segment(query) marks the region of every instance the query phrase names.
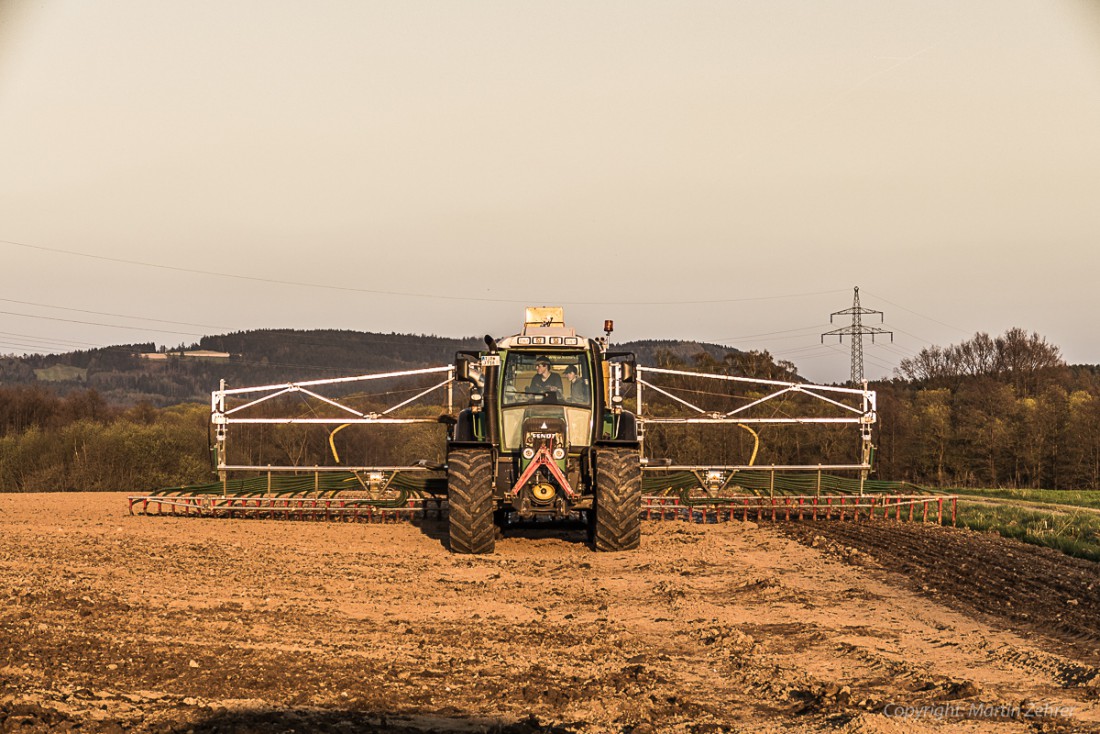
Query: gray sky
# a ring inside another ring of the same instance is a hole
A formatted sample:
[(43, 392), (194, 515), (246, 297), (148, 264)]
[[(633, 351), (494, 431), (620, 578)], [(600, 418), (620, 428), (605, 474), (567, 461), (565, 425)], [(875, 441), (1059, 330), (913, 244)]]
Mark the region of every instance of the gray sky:
[(455, 335), (515, 333), (525, 304), (564, 304), (568, 321), (592, 336), (612, 317), (618, 338), (687, 338), (773, 351), (816, 381), (844, 380), (849, 372), (847, 345), (820, 346), (830, 312), (848, 307), (857, 284), (865, 307), (883, 310), (896, 342), (867, 347), (868, 376), (879, 377), (920, 348), (1020, 325), (1050, 338), (1071, 362), (1100, 362), (1100, 330), (1095, 329), (1100, 253), (1100, 5), (1094, 0), (891, 0), (708, 2), (256, 2), (0, 0), (0, 300), (0, 354), (141, 341), (190, 344), (202, 334), (263, 327), (336, 328)]

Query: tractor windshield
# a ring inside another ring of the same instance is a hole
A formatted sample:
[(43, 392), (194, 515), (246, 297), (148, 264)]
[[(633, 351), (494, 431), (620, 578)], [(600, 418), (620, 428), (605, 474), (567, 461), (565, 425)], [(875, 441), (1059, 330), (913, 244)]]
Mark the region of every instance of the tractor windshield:
[(508, 353), (503, 374), (503, 407), (534, 404), (559, 404), (580, 407), (591, 407), (592, 388), (586, 352), (566, 354), (517, 353), (513, 351)]

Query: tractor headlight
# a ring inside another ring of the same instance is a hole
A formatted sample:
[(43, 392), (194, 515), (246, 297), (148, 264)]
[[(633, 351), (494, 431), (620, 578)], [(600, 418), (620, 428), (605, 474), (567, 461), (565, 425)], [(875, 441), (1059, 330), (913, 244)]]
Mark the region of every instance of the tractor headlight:
[(528, 460), (532, 459), (536, 453), (532, 447), (528, 446), (523, 449), (522, 454), (523, 457)]
[(565, 456), (565, 450), (560, 446), (553, 449), (552, 455), (555, 460), (562, 460)]

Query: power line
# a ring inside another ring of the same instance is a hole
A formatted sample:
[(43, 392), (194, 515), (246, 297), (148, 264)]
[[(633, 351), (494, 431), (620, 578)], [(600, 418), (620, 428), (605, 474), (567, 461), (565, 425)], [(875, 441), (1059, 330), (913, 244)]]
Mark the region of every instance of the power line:
[(872, 355), (865, 355), (866, 361), (883, 369), (890, 370), (897, 366), (895, 362), (885, 362)]
[(873, 297), (895, 307), (916, 315), (927, 320), (969, 335), (971, 331), (947, 323), (926, 315), (892, 302), (876, 294), (868, 292)]
[[(811, 362), (826, 358), (833, 358), (837, 354), (846, 354), (845, 350), (839, 348), (834, 346), (827, 345), (827, 351), (820, 354), (814, 354), (803, 356), (798, 358), (799, 362)], [(868, 355), (866, 360), (870, 363), (882, 369), (890, 371), (894, 369), (895, 365), (893, 365), (881, 362), (872, 356)]]
[(162, 333), (190, 336), (204, 336), (196, 333), (159, 329), (148, 327), (120, 325), (63, 318), (29, 314), (0, 310), (0, 314), (28, 318), (86, 325), (100, 326), (110, 328)]
[(793, 347), (789, 349), (778, 350), (774, 353), (777, 355), (794, 355), (805, 354), (824, 353), (830, 350), (830, 345), (824, 345), (816, 344), (797, 347)]
[(48, 339), (33, 335), (10, 332), (0, 332), (0, 336), (13, 337), (34, 341), (46, 344), (79, 347), (84, 347), (103, 348), (102, 345), (93, 343), (62, 339)]
[(830, 345), (826, 345), (827, 349), (823, 352), (815, 354), (810, 354), (805, 356), (799, 357), (799, 361), (812, 361), (828, 357), (834, 357), (835, 353), (843, 354), (844, 350), (834, 347)]
[(896, 344), (883, 344), (882, 349), (887, 352), (903, 357), (915, 356), (917, 354), (912, 350)]
[[(11, 341), (4, 340), (6, 341), (0, 341), (0, 346), (23, 350), (43, 350), (48, 349), (48, 345)], [(42, 352), (33, 352), (37, 354)]]
[(912, 333), (903, 329), (895, 327), (896, 331), (911, 337), (923, 344), (934, 344), (933, 341)]
[(228, 329), (229, 327), (222, 326), (160, 319), (149, 317), (98, 311), (61, 306), (4, 298), (0, 298), (0, 302), (12, 303), (73, 312), (104, 316), (109, 316), (129, 319), (149, 321), (159, 323), (218, 329)]
[[(0, 243), (28, 249), (116, 263), (199, 275), (273, 284), (379, 295), (435, 299), (448, 301), (529, 304), (534, 300), (555, 301), (560, 299), (533, 299), (529, 297), (521, 299), (512, 299), (448, 295), (437, 293), (412, 292), (374, 289), (253, 276), (168, 265), (48, 247), (4, 239), (0, 239)], [(669, 301), (646, 300), (633, 302), (616, 300), (602, 301), (564, 301), (566, 305), (602, 306), (607, 305), (630, 306), (677, 305), (698, 305), (761, 301), (834, 294), (837, 290), (792, 294), (724, 299), (712, 299)]]
[[(777, 331), (734, 337), (726, 337), (708, 340), (706, 341), (725, 342), (741, 341), (751, 339), (756, 339), (773, 336), (787, 334), (795, 335), (800, 334), (807, 334), (815, 332), (817, 327), (813, 326), (810, 326), (801, 328)], [(797, 338), (795, 336), (782, 338)]]

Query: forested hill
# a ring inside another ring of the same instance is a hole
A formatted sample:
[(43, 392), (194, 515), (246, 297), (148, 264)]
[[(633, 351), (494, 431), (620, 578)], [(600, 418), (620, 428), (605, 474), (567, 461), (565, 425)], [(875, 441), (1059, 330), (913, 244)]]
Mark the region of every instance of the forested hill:
[(719, 345), (692, 341), (670, 340), (640, 340), (623, 343), (612, 343), (610, 351), (625, 351), (635, 353), (639, 363), (645, 366), (656, 366), (671, 359), (686, 364), (692, 364), (700, 359), (700, 355), (704, 355), (718, 362), (723, 361), (728, 354), (736, 354), (739, 350)]
[[(153, 351), (153, 345), (129, 345), (62, 355), (0, 358), (0, 490), (101, 489), (191, 484), (208, 479), (208, 396), (223, 378), (236, 387), (450, 364), (456, 350), (480, 347), (481, 340), (340, 331), (280, 331), (224, 334), (152, 359), (135, 356)], [(1037, 334), (1015, 327), (996, 337), (981, 333), (959, 344), (928, 347), (900, 362), (895, 379), (877, 383), (876, 470), (881, 477), (943, 487), (958, 486), (1100, 489), (1100, 366), (1065, 364), (1058, 347)], [(711, 344), (671, 341), (616, 342), (612, 349), (635, 352), (642, 364), (797, 382), (793, 363), (775, 360), (766, 351), (738, 351)], [(826, 446), (856, 445), (835, 433), (806, 435), (807, 427), (773, 427), (764, 438), (760, 462), (782, 465), (814, 463), (827, 455)], [(727, 434), (712, 433), (710, 438), (681, 443), (676, 450), (695, 451), (695, 464), (732, 447)], [(298, 461), (288, 452), (273, 459), (276, 464)], [(660, 448), (656, 431), (646, 441), (651, 448)], [(751, 400), (764, 396), (747, 391), (739, 397)]]
[[(231, 387), (419, 368), (452, 363), (457, 350), (483, 348), (482, 339), (473, 337), (458, 339), (424, 335), (386, 334), (340, 330), (278, 330), (248, 331), (205, 337), (198, 343), (160, 352), (164, 357), (144, 358), (137, 355), (158, 352), (155, 344), (132, 344), (54, 355), (0, 357), (0, 386), (38, 384), (63, 394), (79, 389), (94, 388), (107, 403), (124, 406), (146, 401), (158, 407), (192, 401), (205, 401), (223, 378)], [(664, 340), (614, 344), (614, 350), (635, 351), (641, 363), (651, 365), (668, 358), (690, 364), (701, 358), (720, 362), (738, 351), (728, 347), (693, 342)], [(229, 358), (189, 354), (196, 352), (229, 353)]]

